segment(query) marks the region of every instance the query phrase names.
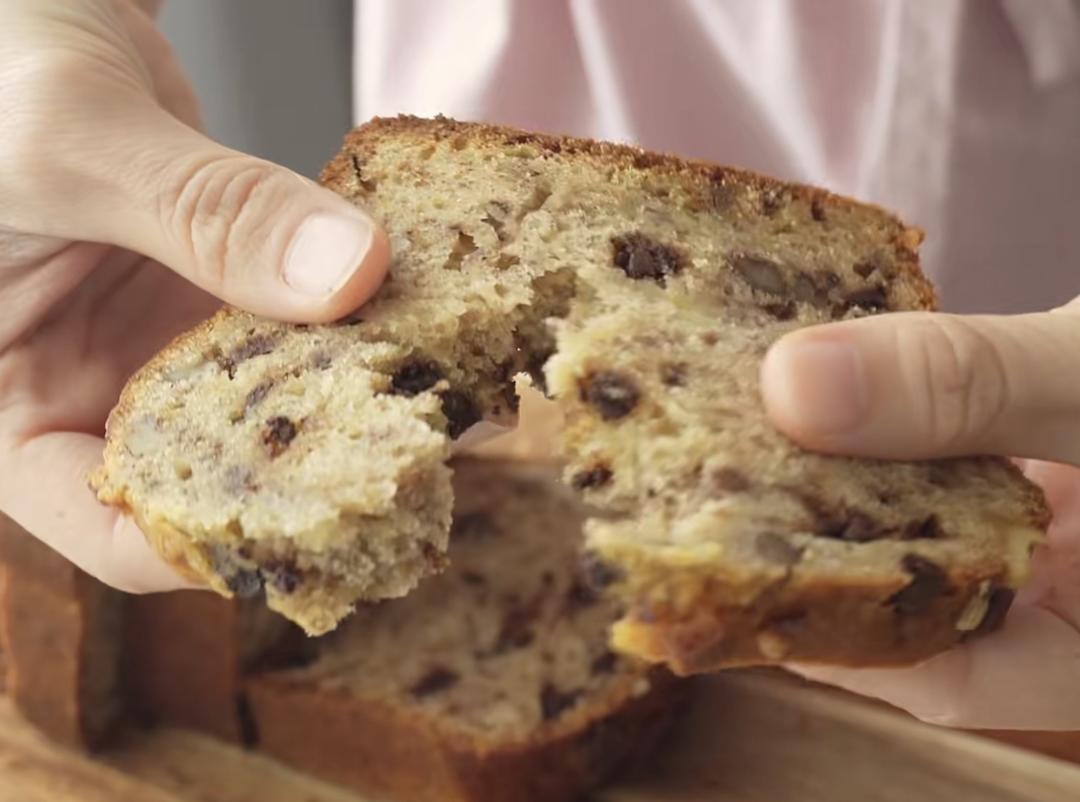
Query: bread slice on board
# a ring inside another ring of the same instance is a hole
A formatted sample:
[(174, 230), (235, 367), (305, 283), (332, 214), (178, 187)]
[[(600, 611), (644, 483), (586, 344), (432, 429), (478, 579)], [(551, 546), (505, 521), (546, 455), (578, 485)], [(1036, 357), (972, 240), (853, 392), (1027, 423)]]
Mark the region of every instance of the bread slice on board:
[(499, 419), (515, 407), (511, 377), (526, 371), (564, 408), (567, 477), (601, 512), (587, 527), (594, 576), (627, 606), (614, 638), (619, 647), (690, 672), (731, 664), (795, 660), (884, 665), (924, 658), (996, 623), (1026, 571), (1030, 549), (1048, 522), (1043, 498), (1007, 461), (986, 458), (899, 464), (821, 456), (802, 451), (767, 425), (757, 387), (758, 368), (769, 344), (797, 327), (882, 313), (933, 308), (933, 292), (917, 265), (920, 234), (878, 208), (750, 173), (609, 144), (436, 119), (375, 120), (351, 133), (322, 176), (327, 186), (368, 209), (387, 226), (395, 257), (389, 280), (374, 300), (335, 326), (290, 326), (227, 310), (172, 345), (133, 379), (110, 419), (104, 467), (93, 480), (103, 500), (131, 511), (160, 552), (222, 593), (266, 592), (269, 604), (316, 633), (332, 629), (357, 601), (405, 594), (426, 574), (442, 569), (452, 494), (446, 460), (449, 440), (481, 417)]
[(674, 717), (685, 687), (667, 672), (615, 654), (607, 647), (607, 630), (617, 611), (586, 586), (578, 562), (583, 511), (552, 470), (498, 462), (455, 462), (456, 521), (450, 548), (451, 567), (441, 576), (426, 582), (405, 599), (388, 601), (361, 610), (335, 632), (316, 642), (320, 655), (306, 667), (255, 675), (248, 683), (249, 707), (261, 749), (308, 772), (354, 787), (367, 796), (413, 802), (559, 802), (578, 798), (633, 757), (647, 756)]
[(0, 515), (0, 573), (5, 575), (0, 600), (0, 643), (6, 675), (6, 692), (21, 715), (52, 739), (76, 748), (95, 748), (109, 741), (125, 711), (121, 665), (123, 638), (123, 594), (102, 585), (10, 521)]

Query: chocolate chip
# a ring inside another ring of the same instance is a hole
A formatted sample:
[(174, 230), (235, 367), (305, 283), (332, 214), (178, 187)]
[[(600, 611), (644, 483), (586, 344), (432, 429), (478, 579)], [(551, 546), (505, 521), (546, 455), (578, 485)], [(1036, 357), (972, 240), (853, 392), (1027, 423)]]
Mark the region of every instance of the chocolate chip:
[(591, 662), (590, 670), (593, 675), (610, 674), (614, 672), (618, 659), (617, 655), (613, 652), (609, 651), (605, 651)]
[(855, 263), (852, 268), (855, 273), (864, 279), (867, 278), (877, 270), (877, 264), (873, 261), (866, 260)]
[(601, 590), (623, 579), (622, 571), (616, 567), (605, 562), (592, 552), (585, 552), (581, 563), (583, 575), (591, 587)]
[(463, 571), (461, 574), (462, 581), (471, 586), (475, 587), (479, 587), (486, 584), (486, 580), (483, 575), (473, 571)]
[(442, 666), (436, 666), (431, 669), (409, 688), (409, 693), (417, 698), (424, 698), (445, 691), (457, 684), (460, 680), (460, 676), (457, 672)]
[(418, 358), (405, 363), (394, 373), (391, 381), (394, 391), (398, 394), (409, 396), (414, 396), (431, 388), (444, 378), (442, 369), (435, 363), (429, 360)]
[(1003, 624), (1016, 594), (1014, 590), (1006, 587), (999, 587), (991, 591), (988, 602), (987, 610), (982, 620), (967, 636), (984, 635), (998, 630)]
[(674, 275), (683, 269), (685, 259), (679, 251), (672, 247), (658, 242), (639, 233), (633, 233), (612, 238), (614, 265), (623, 271), (629, 278), (637, 280), (650, 279), (663, 286), (668, 276)]
[(868, 542), (888, 537), (889, 530), (866, 514), (857, 511), (849, 514), (847, 520), (834, 536), (841, 540), (859, 543)]
[(284, 569), (274, 575), (272, 585), (277, 591), (287, 595), (292, 593), (299, 587), (300, 581), (300, 575), (294, 571)]
[(932, 514), (923, 519), (910, 522), (904, 529), (902, 535), (902, 539), (906, 540), (925, 539), (939, 539), (943, 535), (938, 517)]
[(838, 511), (827, 508), (821, 500), (807, 496), (802, 496), (803, 502), (816, 518), (816, 532), (818, 536), (859, 543), (888, 538), (894, 531), (865, 513), (855, 510)]
[(454, 517), (451, 525), (450, 536), (452, 540), (477, 540), (489, 538), (499, 533), (493, 518), (486, 512), (478, 511)]
[(575, 578), (568, 589), (566, 595), (566, 608), (567, 612), (572, 613), (584, 608), (591, 607), (599, 601), (599, 597), (596, 591), (582, 580)]
[(536, 619), (537, 611), (534, 605), (518, 605), (510, 608), (502, 622), (493, 650), (494, 654), (501, 654), (521, 648), (527, 647), (534, 639), (534, 634), (531, 628)]
[(795, 302), (790, 300), (784, 302), (763, 304), (762, 308), (774, 317), (782, 321), (787, 321), (792, 319), (796, 316), (797, 310)]
[(287, 595), (293, 593), (299, 586), (301, 582), (301, 576), (295, 564), (291, 562), (282, 561), (263, 565), (263, 571), (264, 579), (268, 576), (270, 586), (279, 592)]
[(728, 257), (728, 265), (753, 289), (775, 295), (784, 295), (788, 290), (788, 286), (781, 268), (775, 261), (760, 256), (748, 254), (733, 254)]
[(727, 466), (711, 469), (708, 475), (708, 482), (715, 495), (724, 495), (731, 493), (744, 492), (752, 486), (749, 480), (740, 470)]
[(754, 544), (755, 551), (764, 559), (772, 563), (785, 567), (789, 567), (795, 564), (801, 559), (803, 551), (781, 535), (770, 532), (761, 532), (755, 537)]
[(672, 387), (680, 387), (685, 386), (687, 367), (684, 363), (668, 363), (661, 366), (660, 371), (660, 377), (661, 381), (665, 386)]
[(846, 296), (846, 302), (849, 307), (857, 307), (868, 311), (875, 312), (883, 310), (887, 308), (887, 298), (883, 287), (875, 286), (854, 291)]
[(613, 472), (608, 466), (600, 464), (576, 473), (571, 479), (571, 484), (574, 489), (581, 490), (598, 487), (608, 484), (613, 476)]
[(563, 712), (573, 706), (581, 695), (581, 691), (564, 692), (559, 690), (551, 683), (545, 683), (541, 690), (540, 697), (540, 706), (543, 718), (546, 721), (556, 718)]
[(244, 343), (239, 345), (230, 352), (230, 357), (236, 364), (256, 356), (264, 355), (271, 352), (278, 343), (279, 337), (273, 334), (259, 334), (250, 336)]
[(226, 354), (217, 354), (216, 360), (221, 368), (226, 371), (230, 379), (234, 378), (236, 369), (239, 364), (252, 358), (270, 353), (278, 343), (279, 339), (278, 335), (274, 334), (262, 333), (264, 334), (252, 334), (242, 343), (238, 345)]
[(243, 599), (255, 597), (263, 589), (263, 579), (258, 571), (242, 569), (235, 572), (225, 578), (226, 587), (239, 598)]
[(463, 392), (456, 390), (447, 390), (441, 394), (441, 407), (448, 424), (448, 435), (452, 438), (458, 437), (481, 419), (481, 414), (476, 404), (470, 396)]
[(618, 420), (631, 413), (640, 400), (640, 393), (633, 381), (623, 374), (612, 371), (601, 371), (588, 375), (581, 384), (581, 399), (594, 407), (605, 421)]
[(889, 598), (888, 602), (900, 614), (914, 615), (926, 611), (937, 598), (947, 590), (948, 578), (946, 572), (934, 562), (915, 554), (905, 554), (901, 561), (901, 568), (912, 577), (908, 584)]
[(824, 222), (826, 219), (825, 203), (823, 197), (819, 196), (815, 196), (811, 202), (811, 215), (813, 220), (817, 222)]
[(273, 379), (267, 379), (255, 386), (247, 395), (245, 401), (245, 410), (250, 410), (262, 402), (266, 397), (274, 385)]
[(295, 425), (289, 418), (282, 416), (276, 416), (267, 420), (265, 429), (261, 439), (268, 449), (272, 458), (279, 456), (288, 446), (297, 435), (297, 429)]

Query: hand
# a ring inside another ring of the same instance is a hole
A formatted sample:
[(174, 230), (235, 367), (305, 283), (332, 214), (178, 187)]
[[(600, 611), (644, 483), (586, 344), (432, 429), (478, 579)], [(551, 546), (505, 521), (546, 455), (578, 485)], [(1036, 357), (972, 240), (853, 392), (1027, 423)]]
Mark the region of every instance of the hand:
[(149, 14), (159, 3), (151, 0), (5, 0), (0, 6), (0, 481), (0, 508), (46, 543), (101, 580), (129, 591), (164, 590), (184, 583), (154, 555), (133, 522), (95, 502), (85, 476), (101, 459), (103, 422), (129, 375), (177, 333), (209, 315), (221, 300), (259, 314), (295, 321), (326, 322), (352, 311), (376, 291), (389, 259), (386, 238), (369, 217), (332, 193), (283, 168), (229, 150), (200, 135), (196, 98)]
[(903, 313), (798, 331), (773, 346), (762, 369), (762, 387), (768, 412), (776, 425), (807, 448), (858, 456), (907, 459), (993, 453), (1069, 464), (1034, 461), (1023, 464), (1028, 476), (1043, 487), (1055, 516), (1045, 545), (1036, 552), (1031, 582), (1019, 593), (1003, 628), (910, 668), (861, 670), (795, 666), (800, 674), (890, 702), (927, 721), (954, 726), (1009, 729), (1080, 729), (1080, 470), (1072, 466), (1080, 465), (1080, 300), (1050, 313), (1003, 317)]

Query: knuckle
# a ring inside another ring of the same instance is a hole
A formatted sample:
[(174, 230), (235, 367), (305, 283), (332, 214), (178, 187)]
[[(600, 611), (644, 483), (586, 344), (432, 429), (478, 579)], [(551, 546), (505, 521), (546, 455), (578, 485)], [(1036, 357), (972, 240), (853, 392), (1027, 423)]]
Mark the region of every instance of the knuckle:
[(909, 354), (904, 370), (909, 385), (922, 389), (922, 397), (913, 401), (922, 405), (921, 413), (931, 441), (945, 447), (960, 447), (983, 438), (994, 428), (1008, 407), (1010, 391), (1004, 360), (993, 339), (977, 326), (958, 318), (940, 315), (927, 316), (915, 332), (915, 348), (900, 347), (900, 355)]
[(165, 227), (193, 257), (194, 267), (203, 279), (219, 287), (234, 280), (233, 274), (250, 262), (242, 256), (258, 245), (265, 220), (260, 217), (260, 211), (270, 209), (269, 199), (277, 192), (279, 181), (274, 167), (243, 156), (229, 154), (199, 161), (177, 172), (159, 196), (159, 214)]

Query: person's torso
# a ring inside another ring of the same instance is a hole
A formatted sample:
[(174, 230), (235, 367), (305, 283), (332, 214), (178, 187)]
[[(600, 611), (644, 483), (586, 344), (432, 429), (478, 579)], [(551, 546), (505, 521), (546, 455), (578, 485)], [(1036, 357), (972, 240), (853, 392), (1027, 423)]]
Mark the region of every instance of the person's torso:
[(754, 0), (478, 0), (444, 3), (427, 0), (358, 0), (355, 105), (357, 119), (401, 113), (447, 116), (615, 140), (749, 168), (818, 185), (897, 209), (906, 220), (926, 228), (924, 261), (948, 308), (966, 311), (1017, 311), (1050, 307), (1080, 293), (1080, 4), (1070, 0)]

